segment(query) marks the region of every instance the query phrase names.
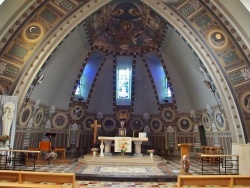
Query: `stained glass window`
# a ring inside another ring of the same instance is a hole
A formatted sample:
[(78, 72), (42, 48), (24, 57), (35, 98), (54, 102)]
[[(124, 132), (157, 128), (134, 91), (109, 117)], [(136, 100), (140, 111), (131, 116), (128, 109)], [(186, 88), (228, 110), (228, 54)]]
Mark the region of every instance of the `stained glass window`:
[(118, 69), (117, 82), (117, 98), (120, 99), (130, 99), (130, 71), (127, 67), (127, 69)]

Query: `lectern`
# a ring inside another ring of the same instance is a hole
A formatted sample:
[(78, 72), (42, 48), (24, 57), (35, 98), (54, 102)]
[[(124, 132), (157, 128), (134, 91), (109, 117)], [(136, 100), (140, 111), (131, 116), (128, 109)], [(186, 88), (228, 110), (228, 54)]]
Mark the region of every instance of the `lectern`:
[[(193, 144), (189, 143), (181, 143), (183, 144), (178, 144), (179, 147), (181, 147), (181, 172), (179, 173), (184, 174), (190, 174), (189, 171), (189, 162), (190, 164), (189, 157), (189, 147)], [(186, 156), (188, 156), (183, 158), (184, 154)]]
[(178, 144), (179, 147), (181, 147), (181, 159), (182, 161), (183, 155), (189, 155), (189, 147), (193, 144), (189, 143), (181, 143), (183, 144)]

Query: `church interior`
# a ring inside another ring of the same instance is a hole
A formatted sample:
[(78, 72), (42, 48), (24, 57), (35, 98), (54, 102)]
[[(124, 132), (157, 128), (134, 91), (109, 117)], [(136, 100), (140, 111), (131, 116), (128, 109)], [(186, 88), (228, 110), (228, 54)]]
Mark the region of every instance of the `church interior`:
[[(162, 165), (171, 164), (172, 171), (177, 171), (173, 187), (176, 187), (176, 181), (184, 160), (183, 156), (187, 156), (200, 173), (202, 154), (232, 156), (237, 156), (239, 170), (238, 175), (250, 175), (250, 170), (246, 167), (248, 163), (246, 156), (250, 155), (250, 70), (250, 47), (249, 2), (245, 0), (120, 0), (113, 1), (108, 0), (5, 0), (0, 6), (0, 105), (0, 132), (2, 136), (9, 136), (7, 143), (0, 140), (0, 155), (11, 150), (25, 150), (27, 155), (36, 156), (37, 165), (48, 165), (43, 156), (52, 151), (59, 155), (53, 164), (69, 163), (76, 159), (81, 164), (89, 163), (102, 165), (103, 160), (108, 160), (107, 164), (116, 164), (115, 157), (125, 153), (125, 158), (132, 158), (133, 162), (121, 160), (116, 165), (134, 165), (134, 162), (154, 165), (150, 159), (150, 152)], [(125, 142), (130, 146), (124, 150), (117, 150), (118, 138), (130, 138)], [(12, 110), (11, 118), (7, 115), (6, 108)], [(192, 168), (193, 174), (197, 170)], [(4, 130), (7, 125), (9, 130)], [(155, 182), (160, 182), (147, 178)]]

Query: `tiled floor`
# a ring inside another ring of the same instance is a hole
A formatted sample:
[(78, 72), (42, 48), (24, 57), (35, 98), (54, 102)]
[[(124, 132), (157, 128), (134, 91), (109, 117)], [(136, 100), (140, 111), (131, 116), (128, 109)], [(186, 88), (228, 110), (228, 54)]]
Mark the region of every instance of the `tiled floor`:
[[(130, 176), (124, 174), (117, 178), (117, 174), (112, 174), (112, 168), (108, 168), (109, 175), (105, 177), (105, 174), (100, 174), (101, 167), (92, 165), (91, 168), (89, 167), (90, 165), (85, 164), (77, 162), (72, 162), (72, 164), (64, 164), (60, 165), (56, 164), (48, 165), (36, 165), (36, 171), (55, 172), (73, 172), (79, 175), (80, 174), (88, 173), (89, 168), (91, 169), (93, 174), (89, 174), (94, 179), (89, 179), (83, 176), (82, 178), (77, 180), (77, 187), (80, 188), (86, 187), (87, 188), (148, 188), (176, 188), (177, 186), (176, 178), (180, 171), (180, 157), (172, 157), (167, 159), (168, 163), (164, 165), (158, 166), (159, 168), (155, 170), (155, 168), (146, 167), (145, 174), (147, 170), (151, 173), (145, 175), (138, 179), (134, 179), (134, 182), (127, 179), (123, 179), (122, 176)], [(195, 159), (191, 159), (190, 166), (190, 173), (195, 174), (201, 174), (201, 162)], [(130, 171), (131, 177), (140, 176), (136, 170), (134, 171)], [(164, 179), (164, 181), (160, 181), (162, 176), (166, 176), (173, 177), (171, 181)], [(66, 184), (62, 187), (67, 188), (72, 187)], [(197, 188), (197, 186), (186, 186), (189, 188)], [(218, 186), (204, 186), (207, 187), (211, 187), (216, 188), (214, 187), (222, 188)], [(151, 174), (155, 179), (155, 181), (151, 179)], [(117, 172), (117, 168), (114, 168), (114, 172), (118, 173)], [(140, 170), (141, 166), (134, 169)], [(94, 171), (93, 168), (99, 169)], [(210, 170), (214, 170), (212, 166)]]
[[(177, 182), (175, 181), (165, 182), (167, 181), (145, 181), (145, 179), (142, 181), (137, 180), (135, 181), (130, 181), (122, 182), (123, 180), (120, 181), (116, 179), (115, 181), (111, 180), (112, 181), (108, 180), (106, 182), (104, 177), (104, 181), (102, 178), (102, 181), (91, 180), (85, 181), (87, 180), (78, 180), (77, 183), (77, 187), (80, 188), (86, 187), (87, 188), (109, 188), (107, 187), (114, 188), (131, 188), (129, 187), (138, 188), (176, 188)], [(40, 171), (63, 172), (74, 172), (81, 173), (85, 171), (88, 167), (90, 165), (83, 164), (76, 162), (70, 165), (57, 165), (53, 164), (49, 166), (50, 165), (42, 166), (37, 165), (36, 167), (36, 171)], [(180, 161), (179, 157), (173, 157), (168, 159), (168, 163), (159, 167), (163, 174), (177, 177), (180, 171)], [(195, 159), (191, 159), (190, 170), (191, 174), (201, 174), (201, 162)], [(197, 188), (197, 186), (187, 186), (190, 188)], [(205, 186), (208, 187), (219, 187), (217, 186)], [(66, 184), (64, 187), (68, 187)]]

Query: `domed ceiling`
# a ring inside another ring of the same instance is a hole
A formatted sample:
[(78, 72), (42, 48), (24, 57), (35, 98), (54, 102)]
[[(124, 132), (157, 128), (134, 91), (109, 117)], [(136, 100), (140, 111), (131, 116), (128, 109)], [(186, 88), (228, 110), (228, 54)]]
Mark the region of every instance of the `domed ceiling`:
[[(213, 96), (203, 83), (205, 79), (204, 74), (198, 69), (202, 67), (205, 69), (200, 61), (173, 26), (163, 19), (145, 4), (139, 1), (128, 1), (112, 1), (88, 17), (71, 32), (69, 34), (51, 55), (39, 73), (45, 75), (44, 83), (38, 86), (32, 91), (31, 98), (34, 100), (40, 99), (42, 103), (49, 105), (54, 105), (60, 109), (66, 109), (70, 106), (78, 105), (83, 106), (86, 115), (101, 112), (106, 115), (112, 115), (117, 113), (121, 109), (126, 109), (131, 115), (140, 116), (147, 112), (150, 114), (160, 116), (162, 112), (165, 108), (170, 108), (175, 111), (187, 113), (192, 109), (205, 109), (207, 104), (207, 99), (212, 107), (216, 102)], [(131, 98), (127, 101), (117, 100), (117, 69), (127, 67), (131, 70)], [(75, 91), (80, 83), (83, 91), (80, 95), (71, 96)], [(167, 97), (167, 86), (171, 91), (173, 97)], [(60, 75), (55, 75), (58, 71), (60, 71)], [(197, 92), (197, 88), (204, 88)], [(166, 86), (166, 77), (168, 81)]]
[(133, 3), (133, 1), (121, 1), (118, 3), (111, 3), (99, 11), (94, 15), (88, 18), (85, 22), (85, 26), (90, 38), (90, 43), (95, 46), (106, 50), (119, 53), (122, 52), (139, 53), (153, 49), (160, 45), (166, 28), (166, 24), (157, 16), (150, 11), (146, 6), (141, 3)]

